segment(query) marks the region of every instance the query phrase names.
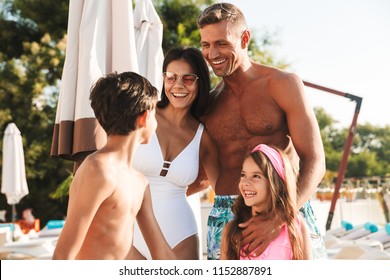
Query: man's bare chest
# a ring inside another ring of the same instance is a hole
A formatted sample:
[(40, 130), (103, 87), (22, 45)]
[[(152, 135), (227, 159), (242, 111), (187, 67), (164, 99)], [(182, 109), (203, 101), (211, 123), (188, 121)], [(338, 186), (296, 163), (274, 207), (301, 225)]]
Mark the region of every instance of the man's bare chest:
[(286, 125), (285, 117), (281, 110), (274, 104), (267, 99), (255, 98), (231, 98), (227, 99), (222, 99), (218, 101), (209, 115), (206, 120), (206, 127), (212, 137), (217, 141), (229, 141), (237, 139), (250, 138), (253, 136), (264, 136), (271, 135)]

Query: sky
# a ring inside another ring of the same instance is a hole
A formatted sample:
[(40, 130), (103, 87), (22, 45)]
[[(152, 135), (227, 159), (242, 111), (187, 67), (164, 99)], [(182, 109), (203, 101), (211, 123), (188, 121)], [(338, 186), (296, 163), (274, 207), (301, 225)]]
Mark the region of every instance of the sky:
[[(363, 98), (361, 108), (358, 117), (358, 124), (370, 124), (382, 127), (390, 125), (390, 1), (386, 0), (223, 0), (239, 7), (246, 17), (247, 24), (254, 37), (260, 38), (265, 29), (273, 34), (277, 44), (271, 50), (277, 59), (285, 61), (291, 65), (288, 71), (294, 72), (299, 75), (302, 80), (358, 96)], [(307, 96), (313, 107), (321, 107), (342, 127), (350, 127), (356, 106), (356, 102), (344, 97), (306, 87)]]

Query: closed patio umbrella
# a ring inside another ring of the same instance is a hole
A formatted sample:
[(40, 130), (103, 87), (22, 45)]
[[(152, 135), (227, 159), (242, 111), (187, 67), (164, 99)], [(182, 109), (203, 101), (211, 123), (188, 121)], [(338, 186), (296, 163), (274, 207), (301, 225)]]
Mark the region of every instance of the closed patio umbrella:
[[(135, 8), (137, 16), (133, 15), (132, 0), (70, 0), (67, 36), (67, 46), (59, 99), (57, 108), (50, 155), (75, 161), (75, 170), (86, 156), (103, 146), (106, 141), (106, 134), (97, 121), (90, 105), (89, 96), (91, 86), (97, 79), (105, 74), (115, 72), (133, 71), (146, 77), (160, 91), (162, 83), (161, 73), (163, 56), (162, 51), (162, 24), (150, 0), (138, 0)], [(137, 25), (136, 32), (134, 21)]]
[(163, 52), (161, 47), (163, 36), (163, 25), (153, 5), (151, 0), (137, 0), (134, 12), (134, 23), (136, 42), (136, 49), (139, 67), (139, 74), (147, 78), (151, 83), (154, 86), (160, 91), (162, 88), (162, 66), (164, 58)]
[(90, 105), (89, 96), (91, 86), (98, 78), (108, 73), (129, 71), (138, 72), (138, 63), (136, 55), (132, 0), (98, 0), (70, 0), (67, 37), (67, 46), (59, 99), (57, 106), (56, 117), (52, 141), (51, 155), (70, 160), (81, 161), (90, 153), (104, 145), (106, 141), (106, 134), (97, 121)]
[(6, 128), (3, 139), (3, 150), (2, 173), (2, 177), (1, 192), (4, 193), (7, 199), (7, 203), (12, 206), (12, 221), (14, 224), (16, 217), (16, 209), (15, 205), (19, 203), (21, 199), (29, 193), (26, 178), (24, 154), (21, 133), (14, 123), (9, 123)]

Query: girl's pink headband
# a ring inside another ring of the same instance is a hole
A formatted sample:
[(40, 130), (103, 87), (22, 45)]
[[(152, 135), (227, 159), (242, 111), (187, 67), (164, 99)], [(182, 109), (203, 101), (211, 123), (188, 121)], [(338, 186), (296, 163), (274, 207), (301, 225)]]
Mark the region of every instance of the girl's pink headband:
[(284, 182), (285, 180), (284, 163), (282, 157), (279, 152), (275, 149), (264, 144), (260, 144), (254, 148), (251, 152), (252, 153), (256, 152), (257, 151), (261, 151), (270, 160), (272, 165), (278, 174), (282, 179)]

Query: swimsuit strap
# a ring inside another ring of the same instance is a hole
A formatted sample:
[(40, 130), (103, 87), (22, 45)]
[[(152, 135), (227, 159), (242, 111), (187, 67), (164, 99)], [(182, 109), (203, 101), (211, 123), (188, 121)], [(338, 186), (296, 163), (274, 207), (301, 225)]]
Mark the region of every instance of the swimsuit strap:
[(167, 174), (170, 166), (172, 162), (170, 161), (168, 161), (164, 160), (163, 162), (163, 166), (160, 172), (160, 176), (161, 176), (165, 177)]
[(171, 161), (165, 161), (164, 159), (162, 170), (168, 170), (171, 164)]

